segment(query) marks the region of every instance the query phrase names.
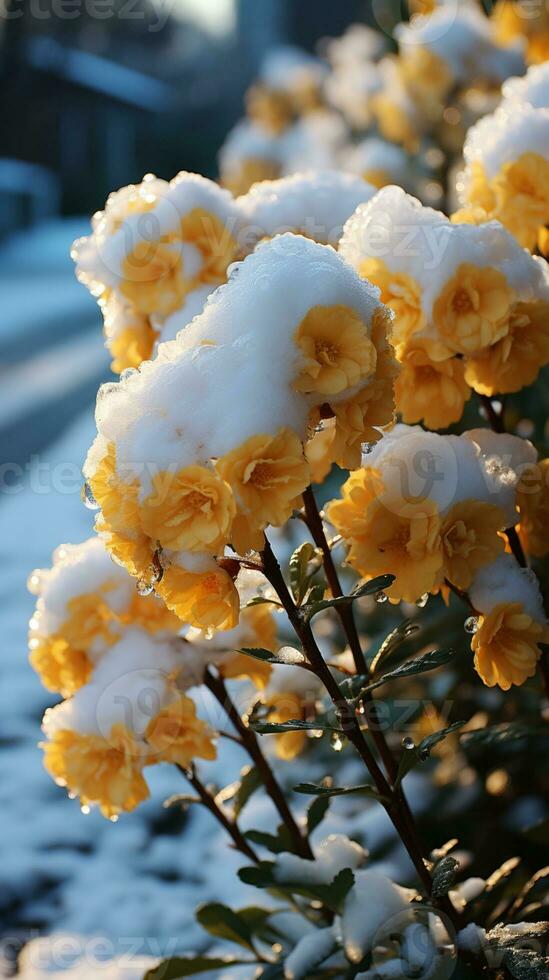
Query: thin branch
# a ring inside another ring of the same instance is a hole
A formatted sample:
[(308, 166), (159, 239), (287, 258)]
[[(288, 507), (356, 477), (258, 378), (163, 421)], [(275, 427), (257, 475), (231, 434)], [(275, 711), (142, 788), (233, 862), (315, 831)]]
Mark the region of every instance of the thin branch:
[(296, 851), (300, 856), (313, 860), (314, 856), (308, 840), (299, 827), (289, 807), (282, 789), (276, 779), (269, 763), (263, 754), (254, 731), (244, 722), (238, 710), (232, 701), (222, 678), (213, 674), (208, 668), (205, 673), (204, 682), (226, 713), (239, 735), (241, 743), (258, 769), (268, 794), (276, 807), (282, 820), (292, 837)]
[[(428, 894), (431, 894), (432, 883), (431, 876), (421, 852), (417, 840), (408, 823), (403, 817), (400, 796), (387, 781), (364, 737), (353, 708), (342, 695), (336, 682), (326, 664), (319, 649), (309, 624), (305, 622), (294, 602), (287, 587), (278, 562), (267, 540), (265, 540), (265, 547), (262, 553), (264, 573), (277, 593), (292, 625), (316, 673), (332, 699), (338, 718), (347, 737), (361, 758), (372, 778), (381, 797), (386, 810), (405, 846), (421, 881)], [(452, 913), (455, 920), (455, 911), (452, 906)]]
[(256, 864), (260, 860), (241, 832), (236, 821), (230, 818), (217, 803), (196, 774), (194, 767), (190, 770), (184, 769), (181, 765), (176, 766), (188, 782), (192, 785), (199, 797), (201, 802), (213, 815), (230, 836), (234, 844), (235, 848)]

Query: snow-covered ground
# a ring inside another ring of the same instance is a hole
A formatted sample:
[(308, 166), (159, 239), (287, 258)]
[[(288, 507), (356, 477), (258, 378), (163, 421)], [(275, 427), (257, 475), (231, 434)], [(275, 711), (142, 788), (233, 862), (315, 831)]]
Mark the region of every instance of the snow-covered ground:
[[(186, 815), (161, 808), (164, 798), (187, 787), (173, 766), (150, 770), (151, 800), (113, 825), (94, 812), (86, 816), (44, 772), (39, 746), (41, 713), (52, 701), (27, 664), (26, 625), (34, 606), (25, 584), (31, 569), (49, 564), (52, 550), (63, 541), (79, 542), (90, 535), (93, 516), (81, 503), (81, 462), (94, 433), (93, 406), (84, 379), (109, 375), (97, 315), (83, 287), (73, 292), (71, 269), (63, 251), (77, 228), (51, 229), (10, 246), (2, 276), (14, 261), (21, 283), (20, 336), (7, 329), (1, 340), (14, 353), (13, 367), (4, 370), (5, 388), (0, 388), (0, 433), (5, 426), (14, 444), (32, 418), (33, 458), (19, 461), (17, 471), (3, 472), (0, 496), (0, 641), (0, 923), (0, 935), (8, 955), (11, 938), (73, 934), (76, 956), (98, 935), (106, 941), (106, 951), (156, 957), (206, 947), (207, 938), (193, 920), (196, 904), (209, 899), (240, 904), (258, 901), (258, 895), (238, 882), (236, 871), (243, 861), (228, 845), (209, 814), (194, 806)], [(365, 831), (369, 847), (391, 834), (385, 814), (375, 806), (352, 817), (343, 817), (349, 805), (337, 800), (329, 818), (316, 833), (317, 840), (332, 832)], [(204, 780), (225, 784), (235, 778), (245, 760), (238, 747), (226, 740), (221, 742), (218, 761), (203, 765)], [(243, 813), (242, 825), (272, 829), (276, 818), (269, 801), (258, 792)], [(43, 260), (50, 271), (57, 269), (57, 287), (42, 305), (38, 289), (31, 304), (31, 284)], [(39, 965), (29, 963), (27, 975), (38, 978), (50, 955), (66, 947), (50, 938), (45, 946), (34, 946)], [(322, 776), (304, 759), (283, 770), (291, 783)], [(64, 329), (54, 331), (50, 344), (39, 331), (47, 331), (52, 309), (63, 319)], [(392, 854), (383, 869), (403, 880), (402, 856)], [(57, 398), (60, 390), (72, 391), (71, 424), (67, 427), (67, 402)], [(55, 425), (40, 429), (41, 420), (53, 414)], [(68, 967), (74, 955), (69, 950), (61, 964)], [(18, 304), (15, 298), (10, 310), (15, 324)], [(2, 462), (10, 462), (9, 449)]]

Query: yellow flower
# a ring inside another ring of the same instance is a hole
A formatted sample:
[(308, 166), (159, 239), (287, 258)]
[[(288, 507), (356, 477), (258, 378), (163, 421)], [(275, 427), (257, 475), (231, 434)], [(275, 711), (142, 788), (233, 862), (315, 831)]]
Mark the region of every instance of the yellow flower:
[[(487, 177), (482, 163), (478, 160), (474, 160), (471, 164), (468, 176), (467, 195), (467, 199), (469, 203), (474, 209), (478, 209), (487, 216), (491, 215), (495, 207), (496, 200), (494, 192)], [(455, 222), (459, 223), (456, 213), (452, 219)], [(471, 223), (476, 224), (481, 222), (467, 220), (466, 223)], [(486, 216), (483, 220), (489, 220)]]
[(256, 122), (263, 128), (275, 135), (280, 135), (288, 126), (291, 122), (293, 117), (293, 110), (291, 98), (283, 92), (279, 92), (262, 85), (252, 85), (246, 93), (246, 109), (248, 117)]
[(378, 168), (372, 168), (363, 171), (362, 176), (365, 181), (376, 188), (380, 189), (394, 182), (390, 173)]
[(513, 685), (519, 686), (535, 674), (537, 662), (541, 653), (538, 644), (547, 642), (549, 638), (549, 629), (536, 621), (524, 611), (521, 602), (499, 603), (489, 614), (480, 617), (479, 626), (471, 641), (475, 668), (485, 684), (490, 687), (497, 686), (506, 691)]
[(103, 815), (109, 818), (134, 809), (149, 796), (149, 790), (142, 774), (144, 759), (141, 751), (133, 736), (123, 724), (117, 724), (112, 727), (108, 740), (99, 735), (84, 734), (64, 729), (55, 733), (50, 741), (43, 743), (45, 768), (57, 783), (67, 787), (68, 791), (79, 797), (83, 805), (98, 805)]
[(538, 231), (538, 243), (537, 241), (538, 250), (545, 259), (549, 258), (549, 226), (548, 225), (541, 227)]
[(380, 429), (386, 428), (394, 422), (395, 403), (394, 380), (398, 373), (399, 367), (394, 358), (393, 348), (388, 341), (387, 336), (390, 324), (385, 308), (380, 307), (375, 311), (372, 322), (372, 338), (377, 354), (376, 369), (374, 377), (355, 395), (351, 399), (336, 403), (333, 408), (335, 417), (335, 435), (333, 445), (333, 461), (344, 468), (355, 469), (361, 465), (361, 448), (364, 443), (376, 443), (382, 436)]
[(35, 643), (31, 651), (29, 659), (32, 666), (39, 676), (42, 683), (48, 690), (60, 694), (64, 697), (69, 697), (89, 680), (92, 672), (92, 665), (84, 649), (71, 648), (65, 639), (58, 635), (53, 636), (36, 638), (30, 643)]
[(370, 102), (370, 108), (376, 119), (381, 136), (390, 141), (402, 145), (410, 152), (415, 152), (419, 144), (419, 139), (413, 121), (399, 105), (384, 90), (372, 95)]
[(447, 95), (452, 87), (453, 81), (452, 74), (444, 61), (425, 47), (420, 45), (410, 50), (400, 61), (402, 77), (408, 91), (412, 97), (419, 105), (423, 113), (432, 121), (438, 120), (442, 113)]
[(477, 226), (485, 223), (490, 220), (490, 214), (481, 207), (473, 205), (459, 209), (450, 215), (450, 221), (454, 224), (469, 224)]
[(246, 194), (255, 183), (266, 180), (276, 180), (280, 175), (281, 168), (280, 164), (272, 160), (250, 157), (242, 160), (239, 165), (238, 169), (222, 174), (222, 184), (236, 197)]
[(95, 530), (104, 536), (106, 546), (115, 558), (120, 563), (135, 577), (146, 575), (156, 546), (151, 547), (151, 543), (141, 527), (139, 503), (139, 484), (137, 480), (129, 482), (122, 480), (117, 471), (115, 445), (110, 443), (105, 454), (88, 482), (94, 497), (101, 509), (101, 513), (96, 520)]
[(127, 328), (109, 342), (109, 349), (113, 359), (111, 363), (111, 370), (115, 373), (119, 374), (128, 368), (138, 368), (143, 361), (151, 358), (155, 343), (158, 335), (146, 317), (135, 318), (133, 326)]
[(200, 465), (190, 465), (174, 473), (162, 471), (154, 475), (152, 482), (153, 490), (143, 502), (141, 508), (142, 527), (151, 539), (172, 550), (199, 551), (215, 554), (228, 542), (236, 507), (230, 486), (213, 470)]
[(420, 285), (410, 276), (405, 273), (392, 273), (385, 262), (379, 259), (369, 258), (361, 261), (358, 271), (363, 278), (378, 286), (381, 292), (381, 301), (389, 307), (394, 313), (395, 317), (392, 323), (391, 340), (397, 349), (408, 342), (411, 336), (425, 327), (425, 319), (422, 308)]
[[(305, 706), (298, 694), (287, 691), (274, 693), (269, 696), (265, 703), (272, 708), (268, 717), (269, 722), (280, 724), (292, 720), (305, 720)], [(275, 737), (276, 754), (282, 759), (290, 760), (296, 757), (304, 748), (307, 738), (305, 731), (279, 733)]]
[(195, 758), (213, 760), (218, 755), (212, 739), (214, 734), (207, 723), (196, 717), (196, 704), (187, 696), (182, 694), (161, 710), (148, 724), (144, 738), (153, 751), (153, 755), (148, 757), (148, 762), (169, 762), (187, 768)]
[(541, 368), (549, 362), (549, 303), (540, 301), (529, 303), (517, 303), (510, 311), (508, 333), (493, 345), (480, 352), (467, 360), (465, 374), (466, 382), (480, 394), (491, 395), (498, 393), (515, 392), (533, 383), (536, 379)]
[(201, 630), (215, 629), (220, 630), (229, 630), (237, 625), (239, 618), (239, 597), (231, 575), (224, 569), (219, 567), (206, 572), (190, 572), (175, 565), (166, 569), (162, 578), (155, 586), (155, 591), (172, 611), (183, 621)]
[(379, 500), (379, 474), (370, 472), (366, 469), (353, 473), (342, 489), (343, 500), (331, 502), (325, 512), (349, 547), (348, 562), (368, 580), (385, 573), (395, 574), (396, 580), (386, 591), (392, 601), (404, 600), (413, 602), (434, 588), (439, 579), (443, 560), (441, 537), (441, 520), (435, 503), (427, 498), (418, 503), (392, 498), (390, 508)]
[(178, 617), (168, 609), (163, 600), (159, 599), (154, 595), (144, 596), (139, 595), (136, 591), (132, 597), (130, 608), (121, 617), (122, 623), (138, 626), (154, 635), (161, 632), (178, 633), (181, 627), (181, 623)]
[(475, 573), (483, 566), (495, 560), (504, 550), (504, 541), (497, 533), (505, 528), (505, 514), (498, 506), (485, 502), (468, 499), (454, 505), (444, 519), (441, 530), (443, 557), (443, 565), (442, 576), (465, 592), (470, 586)]
[(181, 233), (183, 241), (191, 244), (199, 250), (202, 256), (203, 264), (193, 286), (198, 282), (203, 283), (219, 284), (225, 281), (227, 268), (235, 259), (238, 249), (238, 244), (220, 218), (211, 212), (201, 208), (195, 208), (186, 215), (181, 222)]
[[(275, 652), (277, 645), (277, 635), (274, 615), (266, 603), (253, 606), (246, 607), (241, 611), (240, 624), (244, 629), (243, 638), (240, 644), (243, 647), (256, 647), (265, 649)], [(219, 665), (219, 670), (222, 676), (228, 679), (244, 679), (249, 678), (258, 689), (263, 690), (269, 681), (272, 670), (272, 665), (236, 651), (229, 659)]]
[(310, 467), (311, 482), (318, 484), (322, 483), (331, 470), (334, 459), (334, 444), (336, 433), (335, 417), (325, 420), (321, 428), (315, 428), (305, 447), (305, 455)]
[(440, 361), (432, 361), (425, 350), (420, 347), (408, 349), (402, 359), (402, 368), (395, 384), (396, 408), (405, 423), (413, 424), (422, 420), (429, 429), (443, 429), (460, 420), (463, 413), (464, 405), (471, 395), (471, 391), (464, 377), (465, 369), (462, 361), (456, 358)]
[(500, 171), (492, 181), (492, 186), (496, 199), (494, 215), (507, 229), (513, 233), (521, 245), (531, 251), (535, 249), (540, 228), (549, 222), (549, 162), (535, 152), (526, 152), (518, 157), (515, 161), (504, 164)]
[(343, 305), (329, 306), (315, 306), (309, 311), (296, 330), (294, 338), (305, 359), (305, 364), (294, 382), (295, 390), (305, 393), (313, 392), (329, 396), (338, 394), (354, 386), (372, 374), (376, 366), (376, 349), (368, 334), (366, 325), (355, 311)]
[(440, 293), (433, 306), (433, 320), (440, 335), (449, 348), (459, 353), (470, 354), (496, 342), (508, 332), (510, 307), (513, 299), (513, 293), (504, 275), (496, 269), (489, 267), (480, 267), (467, 263), (462, 263)]
[[(67, 604), (68, 616), (55, 633), (49, 636), (41, 636), (38, 628), (30, 631), (30, 662), (46, 688), (67, 697), (73, 694), (90, 679), (92, 666), (87, 653), (98, 640), (110, 647), (119, 637), (115, 615), (99, 591), (72, 597)], [(109, 587), (107, 582), (103, 591), (107, 591)]]
[(261, 434), (252, 437), (217, 461), (216, 468), (222, 479), (232, 488), (237, 504), (237, 516), (233, 526), (232, 543), (238, 553), (243, 554), (252, 549), (261, 549), (263, 540), (262, 529), (268, 524), (282, 526), (289, 517), (295, 504), (295, 499), (309, 484), (310, 472), (299, 437), (290, 429), (282, 428), (275, 435)]
[(522, 545), (526, 553), (538, 557), (545, 557), (549, 552), (549, 459), (544, 459), (535, 465), (533, 472), (533, 482), (531, 482), (526, 473), (522, 473), (517, 492), (517, 504), (520, 515), (520, 523), (517, 528)]
[(192, 287), (192, 281), (184, 278), (183, 264), (181, 256), (177, 248), (170, 244), (157, 241), (142, 241), (125, 258), (122, 265), (122, 281), (120, 287), (121, 292), (129, 301), (137, 312), (146, 315), (156, 314), (166, 316), (181, 306), (186, 296)]

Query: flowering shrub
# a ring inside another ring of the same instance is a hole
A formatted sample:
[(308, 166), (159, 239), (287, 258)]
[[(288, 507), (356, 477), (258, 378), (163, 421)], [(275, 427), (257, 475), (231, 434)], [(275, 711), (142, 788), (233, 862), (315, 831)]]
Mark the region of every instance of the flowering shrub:
[[(46, 687), (63, 698), (44, 716), (44, 759), (49, 774), (87, 809), (95, 805), (113, 821), (148, 798), (147, 768), (161, 763), (176, 766), (192, 791), (166, 803), (209, 809), (241, 856), (240, 881), (264, 894), (265, 902), (235, 909), (213, 901), (196, 912), (213, 943), (206, 954), (183, 953), (148, 970), (149, 980), (242, 968), (250, 978), (541, 977), (547, 973), (547, 870), (540, 870), (539, 843), (546, 841), (547, 821), (519, 836), (530, 816), (546, 818), (530, 766), (546, 737), (549, 629), (544, 606), (549, 530), (547, 428), (536, 406), (549, 356), (549, 281), (546, 259), (549, 90), (544, 64), (515, 79), (544, 49), (546, 31), (519, 30), (505, 2), (488, 18), (474, 4), (415, 4), (411, 21), (395, 29), (398, 54), (386, 55), (382, 36), (358, 25), (326, 45), (327, 62), (288, 48), (270, 55), (247, 99), (247, 118), (230, 134), (219, 163), (224, 186), (185, 172), (168, 182), (151, 177), (114, 193), (74, 250), (78, 278), (98, 297), (117, 380), (101, 386), (96, 403), (97, 434), (84, 463), (84, 501), (96, 514), (94, 539), (56, 549), (51, 569), (33, 571), (29, 585), (38, 598), (29, 633), (30, 660)], [(211, 787), (203, 775), (225, 739), (236, 741), (249, 758), (238, 779)], [(242, 811), (262, 789), (277, 821), (252, 828)]]

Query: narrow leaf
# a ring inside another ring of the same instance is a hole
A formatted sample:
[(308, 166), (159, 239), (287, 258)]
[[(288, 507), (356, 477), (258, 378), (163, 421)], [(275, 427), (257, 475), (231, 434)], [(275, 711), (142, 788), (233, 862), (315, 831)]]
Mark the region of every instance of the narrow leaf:
[(233, 804), (234, 816), (238, 817), (248, 801), (256, 790), (261, 786), (261, 777), (256, 767), (249, 766), (244, 768), (241, 772), (241, 776), (239, 786), (233, 798)]
[(396, 626), (387, 636), (381, 644), (370, 665), (370, 672), (375, 676), (382, 662), (391, 654), (406, 640), (421, 629), (420, 625), (412, 620), (407, 619)]
[(456, 878), (460, 866), (458, 861), (450, 856), (446, 856), (436, 863), (433, 869), (432, 876), (432, 889), (431, 894), (433, 898), (439, 898), (447, 895)]
[(307, 590), (311, 576), (308, 572), (308, 564), (315, 554), (315, 548), (313, 544), (309, 542), (303, 542), (293, 553), (289, 561), (290, 583), (292, 591), (297, 605), (301, 605)]
[(359, 699), (370, 691), (372, 691), (390, 681), (423, 673), (433, 670), (449, 662), (456, 655), (454, 650), (434, 650), (406, 662), (398, 666), (369, 684), (360, 692)]
[(277, 664), (296, 665), (305, 665), (307, 662), (302, 652), (289, 646), (283, 646), (276, 653), (264, 648), (252, 648), (246, 647), (239, 650), (239, 652), (264, 662)]
[(216, 902), (200, 905), (196, 912), (196, 918), (199, 923), (209, 934), (235, 943), (253, 951), (252, 935), (246, 923), (240, 919), (239, 914), (227, 906)]
[(401, 756), (396, 781), (396, 785), (400, 785), (405, 776), (418, 764), (428, 759), (434, 747), (450, 735), (456, 732), (467, 723), (464, 721), (458, 721), (443, 729), (424, 737), (418, 745), (405, 748)]
[(330, 796), (317, 796), (310, 804), (307, 811), (307, 829), (309, 835), (320, 825), (326, 815), (330, 805)]
[(391, 585), (395, 577), (391, 575), (383, 575), (371, 580), (356, 587), (349, 595), (308, 603), (303, 608), (304, 615), (306, 623), (310, 622), (314, 616), (326, 609), (333, 608), (339, 608), (348, 606), (358, 599), (382, 591)]
[(374, 787), (368, 784), (361, 785), (350, 787), (339, 787), (310, 783), (302, 783), (293, 787), (294, 791), (307, 795), (312, 795), (329, 798), (334, 796), (345, 795), (358, 794), (372, 798), (377, 800), (381, 799), (380, 795)]
[(297, 731), (311, 731), (320, 730), (342, 734), (342, 730), (332, 725), (315, 720), (311, 721), (306, 721), (295, 719), (280, 723), (273, 723), (261, 721), (255, 721), (251, 727), (259, 734), (276, 734)]
[(219, 957), (212, 957), (190, 954), (192, 955), (174, 957), (164, 961), (147, 972), (143, 980), (174, 980), (211, 971), (220, 971), (236, 965), (241, 965), (256, 961), (244, 960), (229, 956)]

